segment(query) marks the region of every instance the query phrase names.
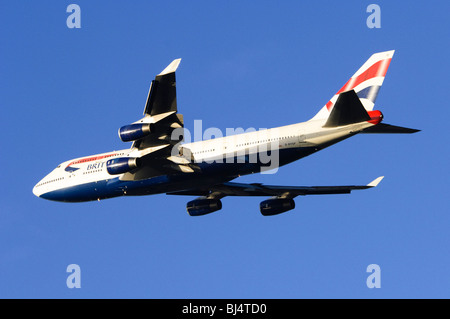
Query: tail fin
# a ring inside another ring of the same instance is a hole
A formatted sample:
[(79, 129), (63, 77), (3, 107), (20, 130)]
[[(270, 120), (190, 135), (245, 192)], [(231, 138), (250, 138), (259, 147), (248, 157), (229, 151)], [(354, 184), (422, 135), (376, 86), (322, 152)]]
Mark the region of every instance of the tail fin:
[(391, 50), (392, 51), (387, 51), (373, 54), (359, 69), (345, 84), (326, 104), (312, 119), (313, 120), (328, 118), (340, 94), (347, 91), (354, 90), (366, 111), (371, 111), (373, 109), (378, 92), (384, 80), (388, 68), (395, 51)]

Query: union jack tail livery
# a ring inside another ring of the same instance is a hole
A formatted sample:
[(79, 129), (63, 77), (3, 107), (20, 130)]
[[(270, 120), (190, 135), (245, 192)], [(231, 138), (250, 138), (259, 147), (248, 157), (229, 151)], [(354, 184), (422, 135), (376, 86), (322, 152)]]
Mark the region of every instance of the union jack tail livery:
[(328, 118), (340, 94), (351, 90), (355, 91), (366, 111), (372, 111), (380, 88), (382, 85), (388, 68), (395, 51), (396, 50), (387, 51), (373, 54), (359, 69), (345, 84), (326, 104), (311, 120), (315, 120)]

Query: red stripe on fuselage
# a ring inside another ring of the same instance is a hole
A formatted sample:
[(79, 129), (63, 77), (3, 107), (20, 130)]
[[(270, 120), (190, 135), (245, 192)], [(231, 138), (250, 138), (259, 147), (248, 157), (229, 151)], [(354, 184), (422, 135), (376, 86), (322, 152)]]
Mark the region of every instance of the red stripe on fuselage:
[(70, 163), (66, 166), (68, 167), (72, 165), (84, 163), (98, 160), (114, 156), (118, 153), (114, 153), (112, 154), (111, 154), (99, 156), (90, 157), (77, 160)]

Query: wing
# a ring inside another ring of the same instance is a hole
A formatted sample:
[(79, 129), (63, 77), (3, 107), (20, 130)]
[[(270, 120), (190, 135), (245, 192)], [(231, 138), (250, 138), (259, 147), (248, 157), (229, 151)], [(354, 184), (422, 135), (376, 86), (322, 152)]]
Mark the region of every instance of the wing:
[(144, 115), (150, 115), (152, 116), (168, 112), (177, 112), (176, 87), (175, 72), (181, 61), (181, 59), (177, 59), (173, 61), (159, 74), (155, 78), (151, 83), (145, 107), (144, 111)]
[(178, 154), (178, 148), (176, 148), (177, 154), (172, 154), (175, 148), (184, 138), (184, 125), (183, 116), (177, 113), (176, 82), (175, 73), (182, 59), (176, 59), (171, 62), (151, 83), (144, 111), (144, 117), (140, 120), (132, 124), (145, 124), (149, 133), (138, 139), (133, 142), (129, 155), (131, 157), (139, 158), (140, 166), (124, 174), (119, 178), (122, 180), (140, 180), (163, 174), (178, 172), (192, 173), (198, 170), (197, 166), (190, 164), (190, 161)]
[(273, 196), (279, 198), (293, 198), (297, 196), (333, 194), (342, 194), (351, 193), (352, 190), (358, 190), (371, 188), (377, 186), (384, 176), (381, 176), (370, 183), (366, 185), (334, 186), (275, 186), (259, 184), (249, 184), (228, 182), (216, 185), (203, 189), (188, 190), (179, 192), (166, 193), (169, 195), (187, 195), (202, 196), (211, 199), (219, 199), (228, 196)]
[(174, 141), (170, 138), (174, 129), (179, 129), (184, 127), (183, 117), (181, 114), (177, 114), (176, 81), (175, 73), (182, 59), (177, 59), (173, 61), (159, 74), (155, 78), (151, 83), (144, 111), (144, 118), (134, 123), (148, 123), (152, 124), (152, 134), (145, 137), (134, 142), (132, 147), (141, 150), (151, 147), (160, 146), (166, 144), (176, 144), (183, 138)]
[(222, 204), (220, 199), (226, 196), (271, 196), (271, 198), (265, 200), (260, 203), (260, 210), (262, 215), (269, 216), (280, 214), (295, 208), (295, 203), (293, 199), (297, 196), (312, 195), (335, 194), (342, 194), (349, 193), (354, 190), (371, 188), (377, 186), (384, 177), (379, 177), (367, 185), (335, 186), (314, 186), (310, 187), (300, 186), (274, 186), (259, 184), (247, 184), (227, 182), (202, 189), (197, 189), (168, 193), (168, 195), (199, 195), (202, 196), (187, 203), (187, 210), (190, 216), (199, 216), (208, 214), (216, 211), (222, 209)]

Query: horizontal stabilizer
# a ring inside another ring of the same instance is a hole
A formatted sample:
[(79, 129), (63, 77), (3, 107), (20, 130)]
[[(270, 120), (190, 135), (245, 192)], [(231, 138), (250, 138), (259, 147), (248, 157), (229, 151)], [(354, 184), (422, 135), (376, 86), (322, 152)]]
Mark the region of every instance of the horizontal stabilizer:
[(403, 127), (381, 123), (374, 126), (368, 128), (361, 132), (359, 133), (401, 133), (405, 134), (419, 132), (420, 130)]
[(354, 90), (349, 90), (351, 91), (344, 92), (340, 94), (324, 126), (325, 127), (334, 127), (341, 126), (367, 121), (371, 119)]

